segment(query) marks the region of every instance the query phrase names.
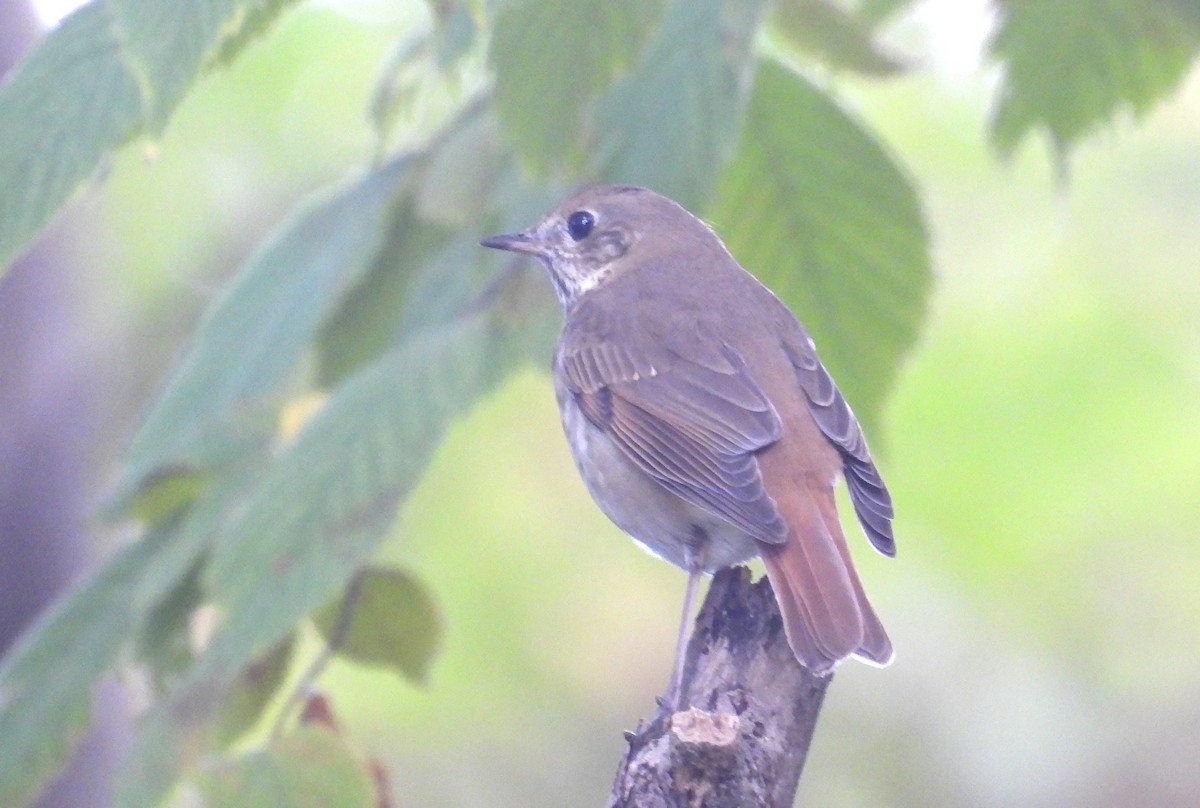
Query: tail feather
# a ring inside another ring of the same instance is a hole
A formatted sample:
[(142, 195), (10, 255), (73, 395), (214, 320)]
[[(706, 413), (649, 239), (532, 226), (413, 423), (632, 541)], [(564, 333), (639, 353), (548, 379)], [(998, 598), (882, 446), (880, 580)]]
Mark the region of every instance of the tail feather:
[(881, 622), (869, 601), (850, 554), (849, 548), (838, 518), (835, 500), (831, 491), (828, 496), (817, 496), (816, 500), (823, 520), (833, 534), (853, 587), (863, 622), (863, 636), (862, 641), (854, 653), (855, 657), (882, 667), (891, 663), (894, 658), (893, 646)]
[(837, 516), (832, 491), (792, 490), (777, 502), (790, 529), (788, 538), (783, 544), (762, 546), (762, 556), (783, 617), (788, 640), (798, 659), (812, 671), (823, 674), (849, 655), (856, 655), (883, 666), (892, 659), (892, 648), (884, 630), (868, 601), (851, 559)]

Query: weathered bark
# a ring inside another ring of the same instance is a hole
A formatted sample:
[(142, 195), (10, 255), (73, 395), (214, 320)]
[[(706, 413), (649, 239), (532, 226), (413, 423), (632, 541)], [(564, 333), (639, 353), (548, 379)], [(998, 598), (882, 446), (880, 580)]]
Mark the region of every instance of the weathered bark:
[(826, 689), (832, 677), (816, 677), (796, 661), (786, 640), (776, 602), (766, 578), (752, 584), (749, 569), (739, 567), (716, 574), (701, 610), (687, 651), (681, 703), (691, 706), (674, 713), (664, 711), (629, 735), (629, 749), (622, 760), (608, 805), (612, 808), (744, 808), (748, 806), (791, 807)]

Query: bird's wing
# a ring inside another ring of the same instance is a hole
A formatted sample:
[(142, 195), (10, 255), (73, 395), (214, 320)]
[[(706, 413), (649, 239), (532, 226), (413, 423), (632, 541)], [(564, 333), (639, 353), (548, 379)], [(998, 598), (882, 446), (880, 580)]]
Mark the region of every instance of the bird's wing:
[(891, 497), (870, 455), (863, 432), (851, 409), (830, 375), (819, 360), (806, 334), (785, 341), (784, 346), (806, 396), (809, 410), (821, 431), (838, 448), (843, 460), (844, 474), (855, 511), (869, 540), (876, 549), (889, 556), (895, 555), (895, 543), (892, 526), (894, 511)]
[(741, 528), (756, 539), (773, 544), (785, 541), (788, 529), (765, 489), (754, 452), (780, 439), (781, 420), (764, 393), (750, 375), (742, 357), (726, 344), (710, 340), (683, 355), (667, 350), (649, 356), (634, 349), (636, 339), (578, 340), (559, 352), (558, 366), (577, 405), (594, 426), (604, 432), (636, 466), (679, 497)]

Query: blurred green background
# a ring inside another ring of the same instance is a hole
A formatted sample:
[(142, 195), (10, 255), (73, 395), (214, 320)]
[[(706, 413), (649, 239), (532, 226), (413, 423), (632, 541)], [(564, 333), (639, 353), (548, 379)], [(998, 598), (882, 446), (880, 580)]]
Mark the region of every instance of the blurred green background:
[[(984, 136), (993, 72), (974, 63), (983, 18), (934, 2), (897, 21), (887, 33), (925, 66), (887, 83), (838, 77), (839, 96), (888, 144), (921, 189), (933, 237), (937, 282), (927, 323), (886, 410), (885, 433), (872, 438), (897, 504), (898, 558), (890, 561), (853, 542), (868, 589), (896, 644), (898, 661), (886, 671), (845, 664), (831, 689), (800, 789), (799, 804), (827, 806), (1200, 805), (1200, 541), (1200, 72), (1142, 121), (1120, 120), (1073, 150), (1066, 179), (1042, 143), (1027, 143), (1007, 165), (998, 163)], [(533, 366), (519, 374), (454, 428), (380, 555), (418, 572), (437, 597), (445, 623), (444, 647), (423, 690), (390, 673), (336, 662), (321, 682), (351, 737), (388, 767), (397, 804), (407, 806), (548, 806), (600, 804), (608, 791), (626, 730), (651, 713), (668, 676), (684, 580), (681, 573), (639, 551), (592, 505), (567, 455), (547, 374)], [(177, 113), (161, 143), (129, 146), (73, 215), (87, 219), (70, 251), (82, 268), (81, 298), (94, 333), (92, 391), (109, 403), (94, 479), (99, 499), (143, 407), (230, 269), (299, 196), (361, 164), (374, 143), (364, 113), (375, 74), (397, 35), (421, 12), (399, 3), (304, 4), (231, 68), (207, 78)]]

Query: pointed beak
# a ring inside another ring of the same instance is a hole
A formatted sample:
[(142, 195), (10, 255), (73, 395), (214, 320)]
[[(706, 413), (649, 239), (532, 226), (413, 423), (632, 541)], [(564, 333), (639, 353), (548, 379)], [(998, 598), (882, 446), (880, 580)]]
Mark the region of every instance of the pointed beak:
[(541, 239), (527, 231), (514, 233), (497, 235), (482, 240), (480, 244), (485, 247), (533, 255), (539, 255), (543, 253)]

